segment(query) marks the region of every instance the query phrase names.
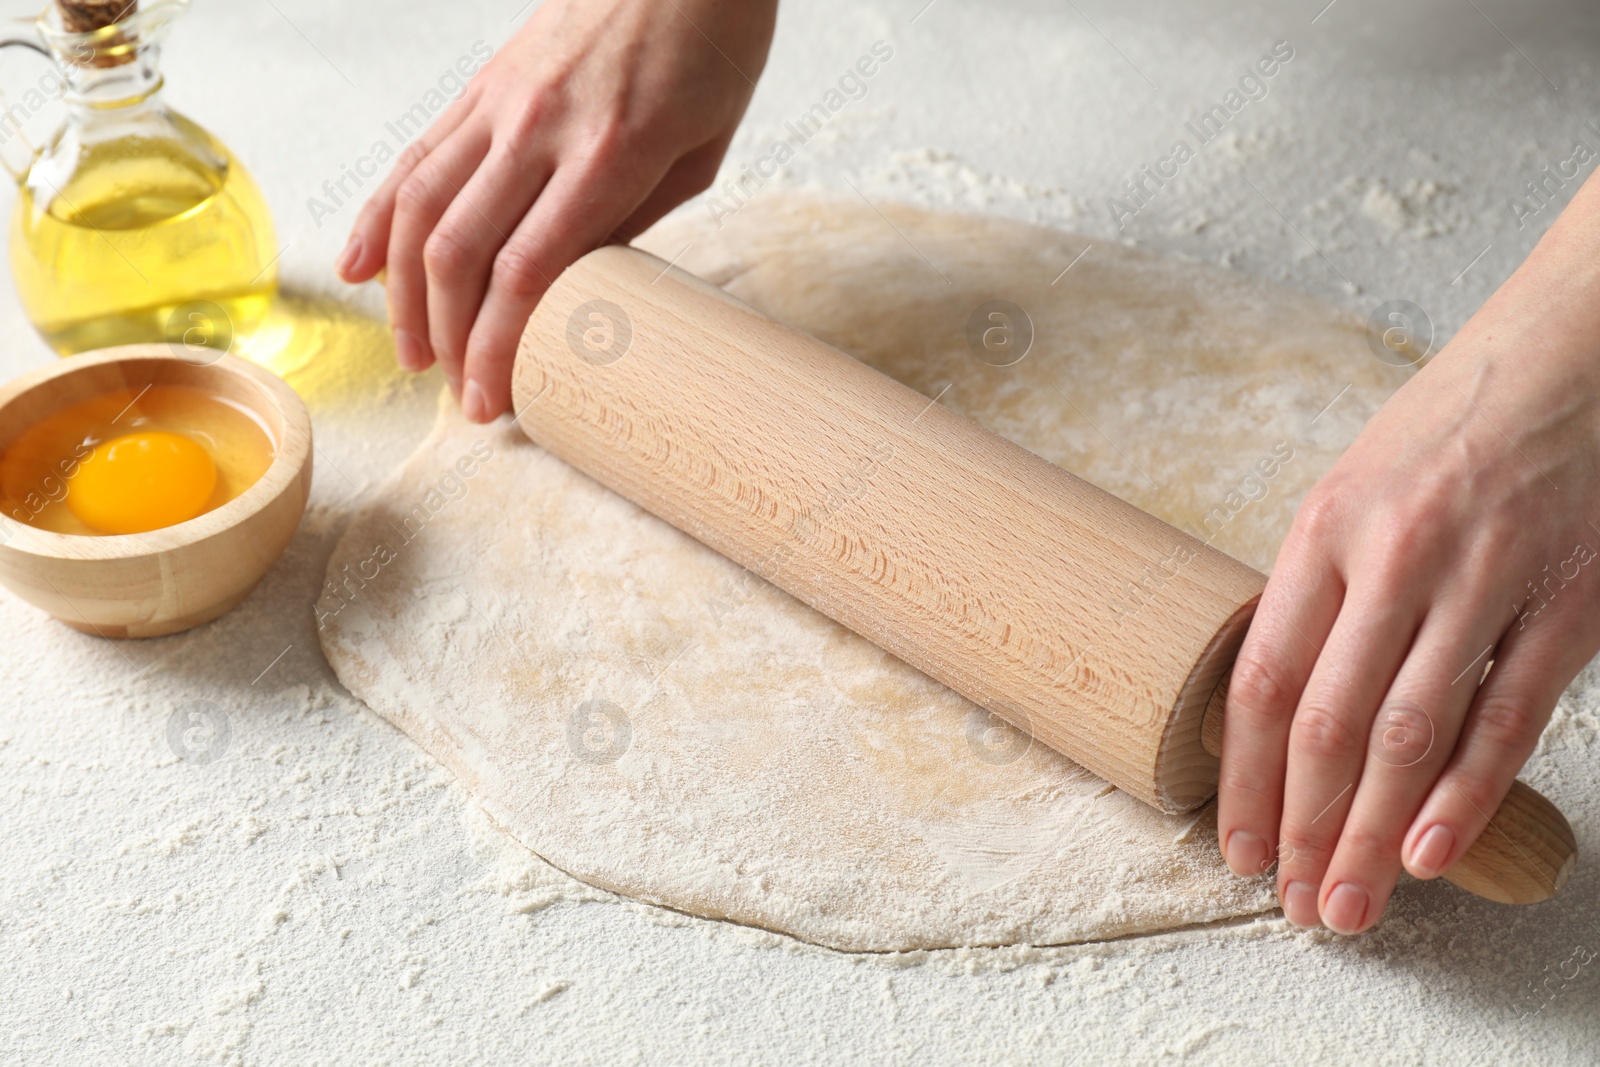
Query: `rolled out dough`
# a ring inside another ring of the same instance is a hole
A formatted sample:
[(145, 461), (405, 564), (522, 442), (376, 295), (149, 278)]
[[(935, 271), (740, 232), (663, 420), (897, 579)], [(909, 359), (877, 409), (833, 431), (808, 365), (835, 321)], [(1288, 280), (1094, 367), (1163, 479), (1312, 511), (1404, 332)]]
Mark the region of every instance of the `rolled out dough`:
[[(1213, 806), (1181, 818), (1159, 815), (539, 450), (507, 423), (474, 428), (443, 402), (437, 427), (389, 485), (355, 517), (335, 552), (319, 609), (325, 653), (346, 685), (450, 768), (504, 830), (554, 865), (595, 886), (697, 915), (758, 926), (843, 950), (889, 950), (1103, 939), (1259, 912), (1275, 905), (1269, 884), (1233, 878), (1217, 856)], [(775, 316), (835, 344), (928, 395), (1257, 566), (1267, 568), (1300, 496), (1328, 466), (1404, 373), (1373, 358), (1359, 322), (1303, 295), (1226, 272), (1005, 220), (933, 214), (905, 207), (767, 193), (717, 229), (699, 215), (667, 221), (639, 243)], [(870, 464), (837, 487), (839, 507), (871, 486)]]

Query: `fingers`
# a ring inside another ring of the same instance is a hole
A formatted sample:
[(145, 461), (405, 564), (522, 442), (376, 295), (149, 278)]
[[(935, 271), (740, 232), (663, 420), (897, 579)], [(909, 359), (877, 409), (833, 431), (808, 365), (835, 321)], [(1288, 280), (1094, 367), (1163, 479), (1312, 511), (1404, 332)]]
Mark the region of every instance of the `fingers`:
[(1552, 620), (1545, 626), (1513, 627), (1496, 651), (1494, 665), (1472, 703), (1459, 745), (1410, 826), (1402, 850), (1407, 870), (1418, 878), (1433, 878), (1460, 859), (1486, 827), (1534, 747), (1562, 691), (1594, 652), (1590, 642), (1572, 642), (1571, 620)]
[(453, 200), (423, 246), (423, 260), (426, 282), (429, 341), (436, 358), (459, 378), (471, 330), (482, 304), (495, 258), (538, 197), (550, 173), (547, 166), (510, 142), (494, 147)]
[(414, 371), (425, 369), (438, 357), (453, 391), (460, 397), (460, 362), (450, 362), (449, 352), (435, 353), (430, 342), (428, 280), (423, 255), (427, 240), (489, 150), (488, 130), (472, 129), (449, 139), (421, 162), (401, 184), (396, 193), (387, 259), (387, 294), (398, 359), (402, 367)]
[(1230, 869), (1242, 876), (1260, 875), (1273, 865), (1278, 846), (1289, 730), (1302, 692), (1344, 599), (1343, 580), (1320, 552), (1304, 540), (1292, 542), (1276, 565), (1230, 677), (1219, 785), (1219, 840)]
[(558, 167), (541, 196), (496, 257), (486, 295), (468, 341), (462, 402), (467, 418), (480, 422), (491, 420), (509, 408), (511, 370), (518, 343), (535, 306), (556, 277), (578, 258), (602, 244), (637, 208), (668, 168), (625, 171), (604, 158), (603, 152), (583, 162)]
[[(1466, 648), (1481, 649), (1496, 638), (1504, 619), (1474, 610), (1482, 598), (1437, 604), (1430, 610), (1366, 736), (1364, 763), (1349, 811), (1337, 833), (1337, 845), (1319, 881), (1319, 913), (1323, 923), (1340, 934), (1354, 934), (1374, 924), (1386, 906), (1401, 873), (1400, 847), (1414, 816), (1452, 753), (1476, 688)], [(1317, 873), (1313, 867), (1306, 869), (1307, 880)]]
[(363, 206), (352, 229), (351, 237), (335, 265), (341, 279), (353, 284), (370, 280), (386, 265), (396, 194), (403, 183), (426, 157), (453, 132), (465, 122), (471, 111), (468, 97), (464, 97), (448, 110), (398, 157), (389, 175)]
[[(670, 167), (619, 159), (618, 150), (594, 149), (584, 158), (560, 167), (554, 176), (520, 146), (494, 147), (487, 129), (465, 125), (428, 155), (409, 154), (358, 220), (363, 258), (383, 248), (388, 266), (387, 290), (399, 361), (407, 370), (424, 370), (437, 359), (469, 420), (488, 421), (508, 408), (510, 369), (525, 322), (548, 286), (575, 259), (617, 235), (630, 237), (708, 184), (726, 147), (726, 137), (695, 150)], [(364, 237), (389, 219), (387, 239), (380, 246)]]
[(1321, 920), (1319, 890), (1352, 804), (1365, 761), (1374, 716), (1412, 641), (1418, 623), (1416, 607), (1391, 600), (1383, 586), (1353, 588), (1347, 596), (1296, 710), (1289, 737), (1280, 841), (1278, 884), (1285, 915), (1298, 925), (1317, 925)]

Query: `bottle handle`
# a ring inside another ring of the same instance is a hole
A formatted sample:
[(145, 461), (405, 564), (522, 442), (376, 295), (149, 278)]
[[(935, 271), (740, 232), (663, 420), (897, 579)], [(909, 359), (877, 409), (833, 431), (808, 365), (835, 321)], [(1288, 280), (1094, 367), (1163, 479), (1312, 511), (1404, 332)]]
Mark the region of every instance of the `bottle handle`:
[[(0, 165), (20, 183), (25, 177), (37, 150), (22, 128), (21, 121), (5, 94), (0, 89)], [(23, 47), (38, 53), (53, 63), (54, 57), (36, 19), (0, 20), (0, 47)], [(14, 165), (4, 150), (13, 138), (18, 138), (27, 150), (27, 162), (20, 166)], [(58, 76), (59, 85), (65, 91), (65, 79)]]

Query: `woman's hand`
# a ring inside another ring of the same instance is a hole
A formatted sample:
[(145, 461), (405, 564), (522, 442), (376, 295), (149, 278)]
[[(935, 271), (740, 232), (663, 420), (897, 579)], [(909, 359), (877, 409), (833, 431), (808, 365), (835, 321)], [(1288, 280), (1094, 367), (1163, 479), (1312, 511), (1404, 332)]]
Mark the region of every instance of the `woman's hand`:
[(571, 263), (603, 243), (628, 240), (712, 182), (764, 64), (775, 21), (776, 0), (548, 0), (424, 135), (401, 155), (393, 171), (363, 209), (337, 266), (345, 281), (362, 283), (386, 267), (388, 297), (399, 362), (411, 371), (439, 363), (469, 420), (488, 422), (509, 407), (511, 365), (525, 324), (547, 287)]
[(1434, 878), (1463, 855), (1497, 809), (1571, 679), (1600, 650), (1600, 437), (1600, 180), (1590, 180), (1523, 266), (1440, 354), (1392, 397), (1303, 504), (1284, 544), (1233, 673), (1227, 707), (1218, 827), (1226, 860), (1237, 874), (1260, 874), (1277, 860), (1280, 900), (1290, 921), (1354, 934), (1371, 926), (1383, 912), (1403, 867), (1418, 878)]

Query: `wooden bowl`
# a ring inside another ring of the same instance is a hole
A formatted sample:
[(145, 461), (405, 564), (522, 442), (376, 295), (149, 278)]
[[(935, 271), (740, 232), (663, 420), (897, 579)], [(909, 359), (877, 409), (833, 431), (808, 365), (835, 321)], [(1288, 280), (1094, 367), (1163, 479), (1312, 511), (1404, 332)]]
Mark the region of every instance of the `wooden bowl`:
[(0, 585), (78, 630), (111, 638), (145, 638), (175, 633), (214, 620), (241, 602), (286, 548), (303, 514), (311, 480), (313, 454), (309, 413), (296, 393), (275, 374), (225, 353), (202, 363), (175, 346), (145, 343), (78, 355), (24, 375), (0, 388), (0, 451), (30, 425), (65, 406), (117, 389), (141, 390), (152, 384), (199, 386), (243, 405), (259, 415), (273, 438), (277, 454), (263, 476), (235, 500), (191, 520), (147, 533), (106, 536), (69, 535), (40, 530), (0, 514)]

